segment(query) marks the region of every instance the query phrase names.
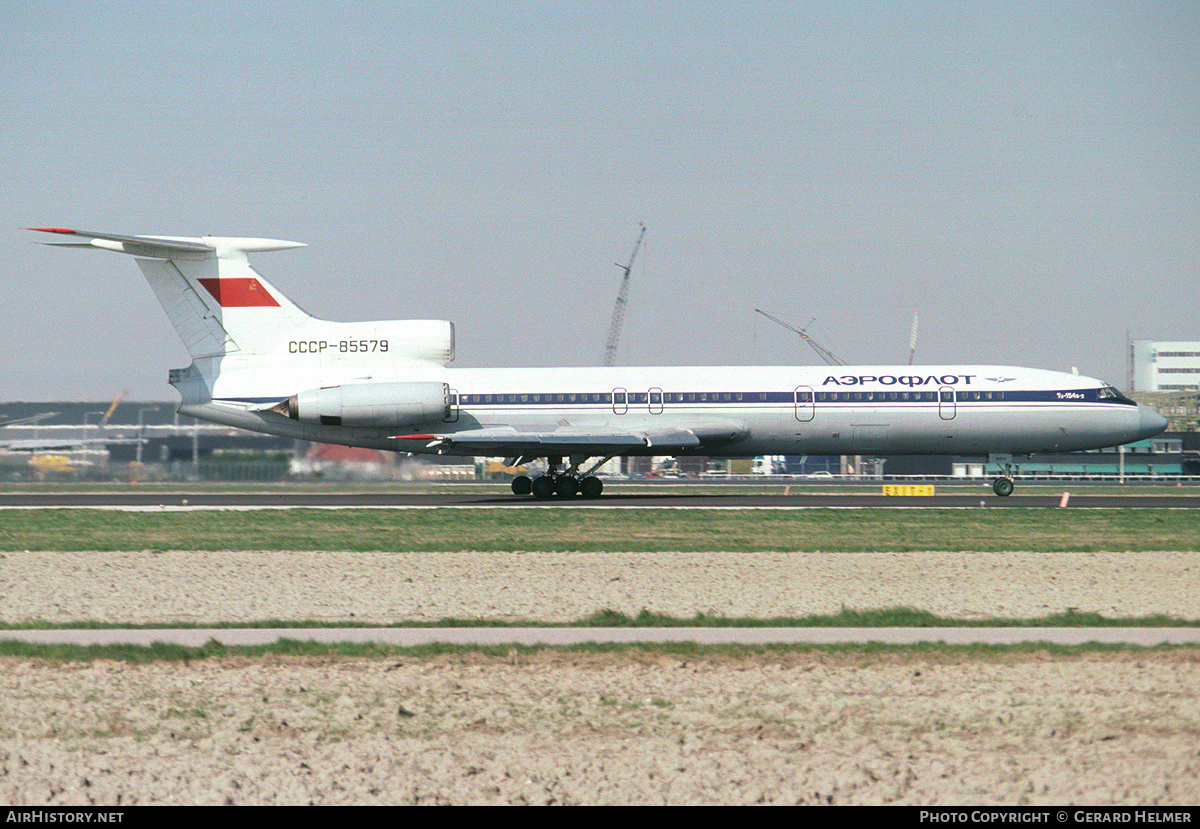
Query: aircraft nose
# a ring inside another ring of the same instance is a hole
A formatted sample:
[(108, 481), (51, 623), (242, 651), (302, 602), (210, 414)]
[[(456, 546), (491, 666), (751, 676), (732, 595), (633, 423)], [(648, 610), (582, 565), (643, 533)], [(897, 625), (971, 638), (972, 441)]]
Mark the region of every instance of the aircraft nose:
[(1152, 437), (1164, 431), (1168, 424), (1168, 420), (1152, 408), (1144, 404), (1138, 404), (1139, 420), (1138, 431), (1142, 438)]

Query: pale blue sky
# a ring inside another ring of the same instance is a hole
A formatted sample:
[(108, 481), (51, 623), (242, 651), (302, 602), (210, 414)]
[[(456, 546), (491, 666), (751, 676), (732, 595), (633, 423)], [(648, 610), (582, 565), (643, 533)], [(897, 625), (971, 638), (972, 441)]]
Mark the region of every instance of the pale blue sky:
[(642, 221), (649, 227), (635, 273), (618, 362), (626, 364), (809, 364), (815, 357), (789, 333), (751, 312), (754, 305), (802, 325), (844, 359), (864, 363), (905, 362), (912, 311), (921, 313), (917, 362), (1007, 364), (1078, 370), (1125, 385), (1124, 337), (1200, 341), (1195, 294), (1200, 253), (1200, 4), (1174, 3), (830, 3), (568, 2), (286, 4), (127, 2), (112, 10), (70, 0), (55, 4), (4, 1), (1, 26), (0, 237), (5, 263), (0, 399), (101, 399), (127, 387), (135, 399), (175, 399), (165, 374), (189, 360), (131, 257), (39, 247), (22, 227), (53, 225), (122, 233), (265, 236), (308, 242), (310, 248), (255, 256), (255, 267), (312, 313), (332, 319), (434, 317), (457, 323), (459, 366), (599, 365), (620, 275)]

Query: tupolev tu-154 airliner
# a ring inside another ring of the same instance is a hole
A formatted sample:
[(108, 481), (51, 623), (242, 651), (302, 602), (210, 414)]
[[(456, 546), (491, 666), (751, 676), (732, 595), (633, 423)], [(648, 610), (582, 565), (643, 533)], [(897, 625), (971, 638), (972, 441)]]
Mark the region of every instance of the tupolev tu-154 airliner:
[(924, 366), (447, 368), (454, 357), (454, 324), (440, 320), (333, 322), (309, 316), (249, 266), (247, 254), (301, 247), (302, 243), (260, 238), (135, 236), (51, 228), (30, 228), (55, 234), (54, 245), (99, 248), (133, 255), (193, 359), (190, 366), (170, 371), (169, 382), (181, 394), (179, 413), (207, 421), (291, 438), (412, 453), (504, 456), (510, 466), (545, 458), (547, 473), (514, 478), (512, 492), (539, 498), (599, 497), (604, 485), (593, 473), (609, 458), (631, 455), (690, 455), (742, 457), (772, 454), (870, 454), (987, 455), (1007, 472), (992, 483), (997, 496), (1012, 493), (1012, 456), (1110, 447), (1157, 435), (1166, 428), (1166, 419), (1101, 381), (1069, 373), (1005, 366)]

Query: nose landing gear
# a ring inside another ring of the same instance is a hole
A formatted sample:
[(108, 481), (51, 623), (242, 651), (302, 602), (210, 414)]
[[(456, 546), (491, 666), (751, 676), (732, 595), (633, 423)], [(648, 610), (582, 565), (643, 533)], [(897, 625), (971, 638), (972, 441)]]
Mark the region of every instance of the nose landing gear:
[(992, 453), (989, 457), (989, 464), (1004, 465), (1004, 475), (993, 480), (992, 489), (997, 496), (1004, 497), (1011, 495), (1014, 489), (1014, 481), (1012, 477), (1012, 455)]

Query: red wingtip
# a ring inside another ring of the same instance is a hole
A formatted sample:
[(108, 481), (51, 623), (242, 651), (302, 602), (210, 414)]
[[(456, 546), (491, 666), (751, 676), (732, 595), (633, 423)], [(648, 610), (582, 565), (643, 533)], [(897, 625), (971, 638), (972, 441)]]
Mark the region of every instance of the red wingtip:
[(429, 440), (433, 439), (437, 436), (430, 434), (411, 434), (409, 435), (401, 435), (393, 436), (392, 439), (399, 440), (414, 440), (416, 439)]
[(56, 228), (25, 228), (28, 230), (64, 234), (75, 234), (78, 232), (72, 229)]

